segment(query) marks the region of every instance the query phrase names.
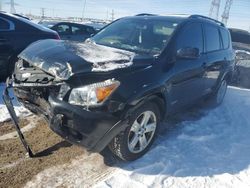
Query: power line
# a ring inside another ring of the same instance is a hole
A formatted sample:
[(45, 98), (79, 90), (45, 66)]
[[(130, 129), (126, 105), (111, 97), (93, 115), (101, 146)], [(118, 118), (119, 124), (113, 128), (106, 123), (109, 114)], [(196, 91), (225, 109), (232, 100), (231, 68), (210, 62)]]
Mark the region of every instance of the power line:
[(212, 0), (210, 9), (209, 13), (209, 17), (213, 18), (217, 20), (218, 20), (220, 6), (221, 0)]
[(229, 18), (229, 14), (231, 6), (233, 2), (233, 0), (227, 0), (226, 3), (223, 14), (222, 15), (222, 23), (225, 23), (223, 24), (227, 25), (227, 22)]

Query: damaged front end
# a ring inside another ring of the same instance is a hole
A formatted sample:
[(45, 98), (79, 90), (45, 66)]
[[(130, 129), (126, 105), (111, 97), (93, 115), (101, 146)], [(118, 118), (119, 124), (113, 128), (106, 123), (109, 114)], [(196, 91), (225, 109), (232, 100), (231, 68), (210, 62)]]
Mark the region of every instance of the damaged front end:
[(19, 124), (19, 120), (15, 112), (14, 107), (12, 102), (13, 98), (10, 97), (9, 92), (10, 89), (13, 89), (16, 97), (17, 97), (18, 101), (22, 103), (25, 107), (35, 114), (44, 117), (50, 123), (51, 112), (52, 114), (50, 105), (48, 101), (49, 95), (59, 95), (60, 89), (64, 82), (58, 82), (55, 77), (45, 72), (38, 68), (33, 66), (23, 59), (19, 59), (16, 65), (14, 73), (12, 78), (7, 79), (6, 85), (7, 85), (4, 91), (3, 95), (3, 99), (5, 103), (10, 115), (20, 139), (30, 158), (35, 156), (25, 139), (21, 131)]
[(64, 82), (60, 81), (57, 81), (56, 77), (50, 74), (45, 72), (41, 69), (32, 65), (25, 60), (20, 58), (16, 64), (15, 71), (12, 78), (12, 83), (16, 97), (24, 106), (34, 113), (39, 115), (43, 115), (49, 121), (50, 112), (50, 106), (48, 100), (49, 95), (59, 95), (60, 89)]
[[(87, 62), (84, 58), (77, 55), (63, 46), (63, 43), (50, 43), (53, 41), (41, 41), (40, 45), (36, 43), (30, 46), (19, 55), (19, 59), (17, 63), (12, 77), (9, 81), (4, 96), (4, 100), (13, 120), (21, 140), (27, 151), (30, 157), (34, 156), (23, 136), (18, 125), (18, 119), (15, 113), (11, 100), (8, 93), (8, 89), (12, 87), (17, 98), (25, 107), (35, 114), (44, 117), (53, 131), (71, 143), (83, 146), (93, 152), (100, 152), (106, 147), (115, 136), (126, 128), (127, 124), (125, 120), (121, 120), (119, 116), (116, 112), (121, 109), (122, 104), (116, 101), (108, 101), (107, 104), (103, 105), (108, 97), (115, 90), (119, 87), (120, 82), (114, 79), (108, 74), (99, 74), (92, 70), (95, 64)], [(47, 46), (42, 46), (48, 43), (53, 44), (51, 48)], [(79, 75), (90, 75), (80, 79)], [(117, 66), (118, 70), (124, 66)], [(42, 51), (43, 47), (47, 49)]]

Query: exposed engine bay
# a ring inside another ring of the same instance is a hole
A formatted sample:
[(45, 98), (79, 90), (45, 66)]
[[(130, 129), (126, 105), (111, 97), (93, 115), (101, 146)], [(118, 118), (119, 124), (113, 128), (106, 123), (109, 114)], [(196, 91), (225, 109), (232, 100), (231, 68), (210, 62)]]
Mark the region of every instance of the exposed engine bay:
[(18, 99), (23, 105), (34, 113), (39, 115), (43, 115), (47, 118), (49, 118), (50, 111), (50, 107), (48, 101), (48, 96), (53, 95), (58, 96), (62, 83), (55, 82), (55, 77), (49, 74), (38, 68), (33, 66), (23, 59), (19, 59), (16, 65), (14, 74), (13, 75), (13, 85), (14, 91)]

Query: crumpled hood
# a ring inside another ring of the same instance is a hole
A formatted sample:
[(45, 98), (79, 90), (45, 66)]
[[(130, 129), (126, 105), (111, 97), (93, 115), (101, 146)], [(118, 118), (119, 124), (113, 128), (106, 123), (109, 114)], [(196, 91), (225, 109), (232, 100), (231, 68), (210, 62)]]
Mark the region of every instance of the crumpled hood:
[(99, 45), (92, 43), (80, 43), (67, 41), (57, 40), (47, 39), (49, 40), (42, 40), (34, 43), (27, 47), (18, 57), (23, 59), (33, 65), (55, 76), (59, 80), (65, 80), (69, 79), (73, 75), (78, 73), (87, 72), (96, 72), (109, 71), (124, 68), (132, 65), (135, 54), (131, 52), (114, 48)]

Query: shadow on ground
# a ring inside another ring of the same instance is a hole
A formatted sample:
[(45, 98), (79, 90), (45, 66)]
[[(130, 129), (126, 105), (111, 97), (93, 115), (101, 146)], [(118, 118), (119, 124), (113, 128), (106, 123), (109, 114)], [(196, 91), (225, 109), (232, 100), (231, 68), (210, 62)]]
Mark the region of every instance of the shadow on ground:
[(235, 88), (229, 88), (228, 93), (223, 104), (216, 108), (212, 107), (209, 103), (203, 103), (188, 111), (183, 112), (175, 116), (170, 118), (167, 122), (162, 124), (155, 143), (149, 152), (140, 159), (133, 162), (126, 163), (118, 161), (106, 153), (105, 158), (106, 165), (116, 166), (127, 171), (133, 171), (133, 173), (149, 175), (156, 175), (158, 174), (179, 177), (196, 176), (211, 176), (225, 173), (236, 174), (247, 168), (250, 164), (250, 122), (249, 118), (250, 100), (250, 90), (239, 89)]

